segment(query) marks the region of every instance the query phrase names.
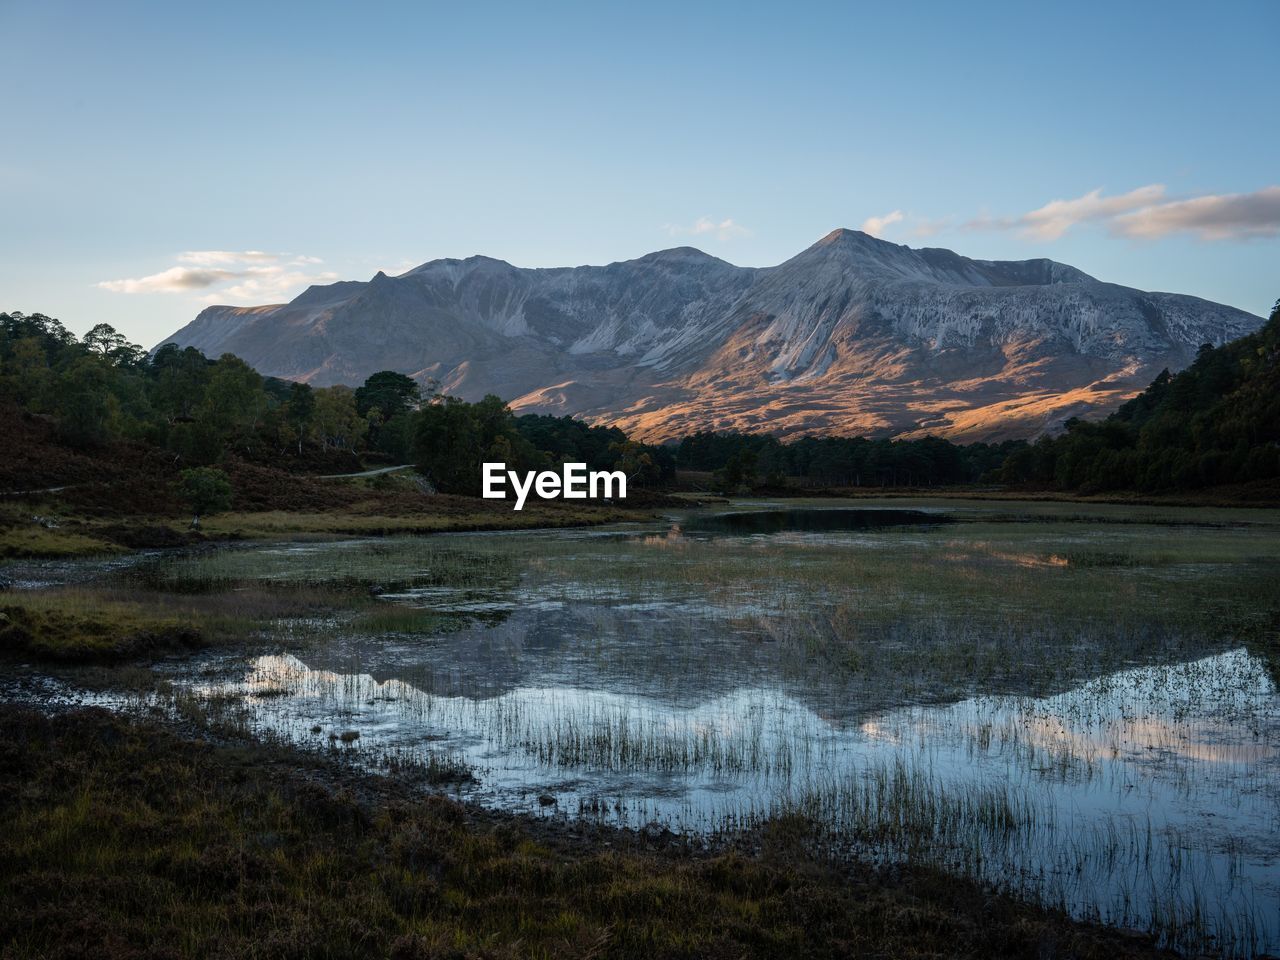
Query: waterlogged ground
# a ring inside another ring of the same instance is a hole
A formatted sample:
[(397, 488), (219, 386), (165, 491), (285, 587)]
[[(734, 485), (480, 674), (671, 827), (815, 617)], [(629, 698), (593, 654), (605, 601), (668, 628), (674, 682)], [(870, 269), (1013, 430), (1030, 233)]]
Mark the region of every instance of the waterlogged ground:
[(1280, 950), (1280, 699), (1276, 688), (1280, 584), (1280, 517), (1277, 513), (966, 502), (860, 504), (857, 510), (826, 501), (692, 511), (641, 527), (255, 546), (190, 557), (153, 559), (116, 576), (145, 589), (262, 609), (264, 593), (295, 597), (294, 608), (263, 623), (263, 656), (209, 655), (168, 665), (179, 700), (302, 744), (347, 751), (370, 766), (420, 770), (469, 800), (548, 816), (577, 817), (710, 837), (777, 817), (793, 817), (815, 844), (843, 856), (925, 860), (1088, 916), (1160, 932), (1172, 946), (1216, 946), (1241, 954)]

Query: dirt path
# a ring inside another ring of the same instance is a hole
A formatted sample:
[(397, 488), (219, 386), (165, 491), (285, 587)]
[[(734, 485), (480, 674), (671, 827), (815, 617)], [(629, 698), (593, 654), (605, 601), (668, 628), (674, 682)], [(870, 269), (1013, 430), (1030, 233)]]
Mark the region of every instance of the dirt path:
[(371, 477), (409, 469), (413, 469), (411, 464), (400, 465), (353, 473), (329, 475), (320, 475), (313, 478), (315, 479), (350, 479)]

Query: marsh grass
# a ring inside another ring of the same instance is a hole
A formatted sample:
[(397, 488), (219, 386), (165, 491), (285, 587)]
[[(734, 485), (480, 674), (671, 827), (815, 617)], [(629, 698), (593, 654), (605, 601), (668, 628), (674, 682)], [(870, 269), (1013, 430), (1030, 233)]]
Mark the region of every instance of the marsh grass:
[(122, 602), (102, 602), (101, 598), (79, 591), (63, 593), (31, 593), (0, 595), (0, 653), (66, 662), (87, 662), (121, 660), (176, 649), (190, 649), (203, 645), (203, 636), (188, 618), (174, 616), (161, 616), (141, 605)]
[(981, 518), (943, 528), (835, 538), (723, 538), (493, 535), (413, 538), (255, 550), (230, 550), (169, 564), (160, 572), (168, 589), (213, 592), (290, 584), (349, 591), (348, 604), (367, 586), (391, 592), (384, 608), (362, 614), (368, 630), (428, 634), (456, 627), (457, 618), (390, 612), (396, 607), (441, 613), (480, 609), (487, 598), (500, 613), (527, 601), (658, 608), (673, 630), (697, 633), (700, 620), (735, 624), (741, 632), (776, 644), (776, 668), (796, 678), (831, 672), (875, 685), (885, 682), (904, 697), (944, 697), (989, 688), (1045, 691), (1104, 669), (1219, 650), (1242, 641), (1266, 648), (1275, 635), (1278, 532), (1264, 523), (1167, 527), (1151, 524), (1091, 524), (1074, 515), (1037, 522), (1003, 523)]
[(477, 500), (473, 509), (454, 509), (447, 512), (436, 512), (428, 498), (419, 510), (391, 516), (353, 510), (228, 512), (211, 517), (201, 525), (207, 536), (247, 539), (269, 539), (301, 535), (374, 535), (378, 536), (440, 533), (445, 532), (531, 529), (596, 525), (647, 519), (644, 512), (604, 507), (572, 507), (532, 504), (518, 513), (503, 504), (501, 509)]
[(76, 517), (67, 516), (64, 507), (58, 503), (0, 499), (0, 559), (27, 558), (48, 559), (112, 554), (121, 552), (121, 547), (100, 534), (95, 525)]
[(352, 620), (348, 629), (356, 633), (381, 635), (396, 634), (415, 636), (434, 636), (458, 627), (457, 618), (425, 610), (383, 602), (374, 604)]
[[(960, 504), (957, 524), (822, 536), (698, 537), (672, 525), (632, 533), (486, 534), (273, 545), (168, 560), (134, 581), (65, 595), (87, 612), (100, 602), (163, 606), (220, 637), (254, 635), (266, 650), (323, 651), (330, 670), (312, 670), (290, 657), (258, 658), (243, 681), (185, 684), (173, 707), (182, 718), (228, 737), (303, 738), (354, 763), (460, 789), (469, 786), (478, 750), (580, 782), (578, 812), (614, 823), (660, 807), (628, 793), (631, 784), (749, 785), (749, 798), (687, 827), (727, 834), (788, 834), (816, 855), (946, 871), (1089, 917), (1091, 894), (1107, 894), (1106, 921), (1150, 930), (1170, 946), (1248, 956), (1264, 940), (1269, 903), (1216, 897), (1224, 879), (1251, 870), (1244, 850), (1208, 851), (1201, 839), (1134, 817), (1073, 823), (1052, 804), (1051, 788), (1082, 784), (1119, 800), (1130, 787), (1111, 762), (1138, 744), (1149, 771), (1188, 804), (1245, 803), (1275, 787), (1245, 741), (1230, 782), (1208, 782), (1186, 742), (1210, 746), (1223, 729), (1188, 722), (1201, 711), (1261, 739), (1269, 736), (1268, 717), (1224, 704), (1169, 706), (1160, 691), (1262, 689), (1252, 663), (1234, 680), (1194, 664), (1243, 645), (1275, 659), (1280, 541), (1275, 515), (1240, 511), (1141, 511), (1056, 504), (993, 513)], [(970, 765), (996, 760), (1012, 773), (1008, 782), (984, 782), (935, 765), (937, 730), (909, 710), (980, 695), (1051, 697), (1078, 688), (1081, 701), (1028, 708), (993, 701), (979, 713), (947, 719)], [(833, 729), (892, 709), (908, 710), (883, 736), (881, 751), (853, 764)], [(557, 643), (542, 651), (524, 608), (556, 611)], [(379, 682), (381, 641), (421, 662)], [(425, 732), (429, 747), (381, 737), (380, 729)], [(1187, 668), (1149, 671), (1151, 690), (1124, 671), (1187, 661)], [(527, 683), (541, 669), (558, 679), (543, 690)], [(647, 690), (647, 698), (613, 695), (614, 684)], [(754, 701), (730, 696), (743, 688), (770, 691)], [(1073, 724), (1089, 733), (1083, 744), (1066, 736)]]
[(156, 728), (90, 712), (51, 719), (6, 708), (0, 712), (0, 769), (5, 783), (23, 788), (0, 790), (0, 811), (7, 826), (0, 839), (0, 933), (12, 958), (89, 955), (110, 960), (141, 955), (314, 957), (393, 956), (402, 960), (445, 956), (590, 958), (830, 956), (833, 945), (859, 955), (1011, 957), (1033, 955), (1048, 942), (1083, 960), (1157, 956), (1149, 941), (1070, 921), (1058, 913), (1036, 910), (924, 870), (837, 871), (787, 844), (778, 829), (762, 858), (730, 853), (699, 857), (614, 834), (612, 848), (535, 832), (526, 821), (471, 820), (458, 805), (414, 791), (366, 791), (363, 798), (329, 783), (325, 767), (304, 770), (269, 746), (209, 746), (181, 740)]

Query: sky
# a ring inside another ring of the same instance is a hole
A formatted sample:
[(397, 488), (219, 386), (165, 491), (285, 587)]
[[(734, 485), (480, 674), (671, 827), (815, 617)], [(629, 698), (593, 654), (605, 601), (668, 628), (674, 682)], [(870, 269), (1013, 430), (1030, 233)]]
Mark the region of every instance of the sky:
[(0, 309), (52, 314), (78, 334), (103, 321), (150, 347), (212, 304), (282, 303), (312, 284), (398, 272), (435, 258), (488, 254), (524, 267), (606, 263), (688, 244), (740, 265), (767, 266), (789, 258), (837, 227), (861, 228), (899, 244), (945, 247), (981, 259), (1054, 258), (1112, 283), (1201, 296), (1265, 315), (1280, 293), (1280, 90), (1274, 46), (1280, 31), (1280, 2), (891, 3), (234, 3), (196, 4), (0, 0)]

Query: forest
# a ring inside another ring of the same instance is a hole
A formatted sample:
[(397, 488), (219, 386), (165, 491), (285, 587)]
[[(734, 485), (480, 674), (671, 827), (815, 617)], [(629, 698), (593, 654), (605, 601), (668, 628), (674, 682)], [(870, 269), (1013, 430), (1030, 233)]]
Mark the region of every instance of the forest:
[(702, 486), (724, 493), (822, 487), (926, 487), (983, 483), (1087, 493), (1121, 490), (1152, 492), (1192, 489), (1280, 478), (1280, 302), (1266, 326), (1254, 334), (1217, 347), (1204, 345), (1190, 367), (1174, 375), (1165, 370), (1146, 390), (1101, 422), (1072, 419), (1061, 434), (1037, 440), (960, 445), (940, 438), (901, 440), (858, 437), (807, 437), (787, 442), (767, 434), (699, 433), (665, 446), (641, 443), (613, 427), (596, 426), (571, 417), (517, 415), (496, 395), (468, 403), (392, 370), (374, 373), (360, 387), (319, 387), (262, 376), (233, 354), (210, 359), (196, 349), (165, 345), (151, 354), (103, 323), (78, 338), (59, 321), (42, 314), (0, 313), (0, 402), (9, 406), (11, 415), (44, 418), (64, 445), (108, 453), (120, 444), (164, 452), (181, 470), (214, 469), (229, 456), (297, 472), (356, 470), (371, 463), (412, 464), (440, 492), (477, 495), (482, 461), (501, 461), (518, 470), (544, 469), (565, 462), (583, 462), (593, 469), (622, 469), (638, 488), (663, 489), (675, 483), (677, 470), (710, 475)]
[(1142, 392), (1100, 423), (1071, 419), (1061, 434), (1011, 452), (994, 476), (1002, 483), (1090, 493), (1121, 490), (1148, 492), (1192, 490), (1227, 485), (1280, 479), (1280, 304), (1278, 300), (1267, 323), (1257, 332), (1219, 346), (1203, 345), (1191, 366), (1173, 375), (1166, 369)]
[(69, 447), (109, 455), (123, 444), (167, 453), (173, 462), (186, 469), (212, 468), (230, 456), (287, 470), (317, 472), (360, 469), (366, 462), (413, 463), (440, 492), (477, 495), (482, 461), (507, 461), (513, 469), (539, 469), (567, 461), (583, 461), (593, 468), (624, 469), (640, 487), (661, 485), (674, 479), (675, 463), (671, 451), (633, 442), (617, 429), (592, 426), (569, 417), (515, 416), (502, 400), (492, 395), (472, 404), (421, 386), (409, 377), (388, 370), (373, 374), (360, 387), (319, 387), (262, 376), (231, 353), (212, 360), (194, 348), (165, 345), (151, 355), (103, 323), (77, 339), (60, 321), (42, 314), (0, 313), (0, 402), (11, 406), (11, 416), (32, 416), (52, 422), (57, 440)]

